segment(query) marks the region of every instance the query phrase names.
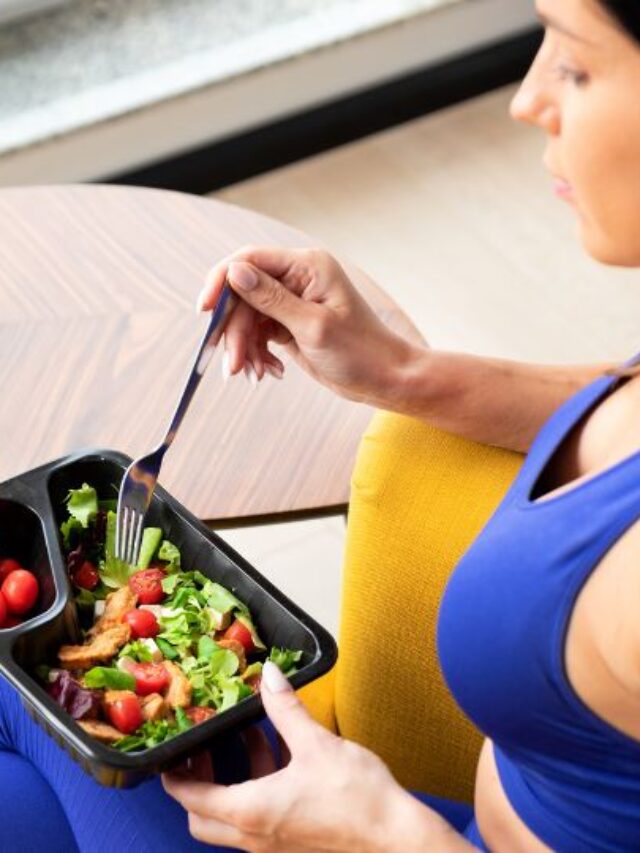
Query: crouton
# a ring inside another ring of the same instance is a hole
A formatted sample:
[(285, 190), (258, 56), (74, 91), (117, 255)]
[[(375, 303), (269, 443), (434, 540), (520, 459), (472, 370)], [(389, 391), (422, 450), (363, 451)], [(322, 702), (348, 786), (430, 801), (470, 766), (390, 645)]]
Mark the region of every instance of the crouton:
[(165, 700), (170, 707), (174, 709), (179, 708), (186, 708), (191, 704), (192, 692), (192, 686), (189, 680), (179, 667), (174, 663), (170, 661), (165, 661), (164, 665), (170, 676), (170, 683), (165, 694)]
[(77, 723), (89, 735), (101, 742), (109, 744), (114, 743), (122, 738), (123, 734), (114, 727), (107, 723), (95, 720), (81, 720)]
[(83, 645), (66, 645), (61, 647), (58, 653), (59, 662), (63, 668), (71, 670), (87, 670), (96, 665), (110, 661), (125, 644), (129, 641), (131, 634), (130, 626), (126, 624), (118, 624), (99, 634), (88, 643)]
[(140, 698), (142, 714), (145, 721), (155, 721), (165, 719), (169, 716), (170, 712), (169, 706), (163, 697), (157, 693), (153, 693)]

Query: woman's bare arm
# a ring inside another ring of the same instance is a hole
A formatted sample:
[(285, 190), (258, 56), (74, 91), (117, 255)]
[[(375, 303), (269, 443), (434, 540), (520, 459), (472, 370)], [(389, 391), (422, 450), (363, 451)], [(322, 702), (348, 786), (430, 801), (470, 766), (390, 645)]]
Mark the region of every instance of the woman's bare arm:
[(344, 397), (420, 418), (438, 427), (473, 440), (518, 451), (526, 451), (543, 422), (565, 400), (611, 365), (565, 366), (534, 365), (432, 350), (425, 346), (415, 346), (391, 331), (372, 311), (334, 258), (320, 250), (292, 250), (275, 247), (249, 247), (219, 262), (213, 270), (199, 300), (202, 308), (211, 309), (227, 280), (242, 299), (229, 322), (225, 336), (229, 371), (233, 376), (249, 362), (260, 380), (267, 370), (282, 375), (285, 367), (269, 348), (272, 342), (280, 343), (309, 375)]
[(440, 428), (472, 440), (521, 452), (526, 452), (543, 423), (569, 397), (612, 367), (612, 363), (584, 365), (539, 365), (435, 350), (407, 345), (405, 357), (391, 366), (381, 386), (381, 395), (370, 402), (380, 407), (419, 418)]

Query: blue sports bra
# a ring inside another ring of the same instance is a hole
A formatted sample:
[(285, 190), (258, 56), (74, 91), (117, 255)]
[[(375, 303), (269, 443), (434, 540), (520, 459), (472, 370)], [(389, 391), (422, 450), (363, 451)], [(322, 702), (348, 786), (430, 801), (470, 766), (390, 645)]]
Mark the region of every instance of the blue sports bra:
[(611, 391), (617, 379), (603, 376), (564, 403), (542, 428), (505, 499), (454, 571), (446, 588), (439, 613), (438, 650), (445, 679), (458, 704), (481, 731), (493, 740), (495, 760), (503, 788), (516, 813), (538, 838), (559, 853), (640, 851), (640, 743), (597, 716), (577, 695), (568, 680), (564, 665), (565, 639), (577, 595), (610, 547), (640, 518), (640, 450), (607, 469), (572, 484), (568, 490), (536, 502), (532, 495), (549, 461), (575, 425)]

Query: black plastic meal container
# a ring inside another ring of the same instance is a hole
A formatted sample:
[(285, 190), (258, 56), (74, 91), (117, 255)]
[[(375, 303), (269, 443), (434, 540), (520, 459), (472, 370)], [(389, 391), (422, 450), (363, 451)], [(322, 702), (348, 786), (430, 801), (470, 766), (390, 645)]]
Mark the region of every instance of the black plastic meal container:
[[(66, 457), (0, 484), (0, 555), (14, 557), (37, 575), (41, 592), (33, 617), (20, 626), (0, 631), (0, 673), (16, 688), (27, 711), (88, 773), (105, 786), (132, 787), (154, 774), (167, 770), (207, 745), (215, 748), (215, 740), (260, 719), (264, 714), (259, 695), (250, 696), (226, 711), (157, 746), (139, 753), (122, 753), (91, 738), (46, 692), (33, 675), (38, 664), (56, 665), (56, 652), (62, 644), (82, 642), (81, 630), (62, 551), (59, 524), (66, 517), (65, 498), (70, 488), (79, 488), (84, 481), (94, 486), (101, 498), (113, 495), (131, 459), (120, 453), (105, 449)], [(290, 679), (295, 688), (303, 686), (331, 669), (337, 658), (337, 647), (332, 636), (270, 583), (217, 535), (211, 531), (162, 488), (156, 488), (146, 523), (158, 527), (180, 550), (184, 571), (196, 569), (234, 592), (250, 609), (261, 637), (268, 646), (288, 647), (304, 652), (299, 670)]]

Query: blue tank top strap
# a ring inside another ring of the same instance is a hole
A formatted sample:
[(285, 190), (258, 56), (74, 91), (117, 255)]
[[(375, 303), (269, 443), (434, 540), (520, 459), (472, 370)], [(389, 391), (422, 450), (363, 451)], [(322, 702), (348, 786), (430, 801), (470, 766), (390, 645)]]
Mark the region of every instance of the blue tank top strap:
[[(561, 405), (544, 424), (535, 438), (517, 477), (509, 493), (509, 497), (528, 495), (535, 486), (546, 465), (577, 423), (583, 418), (590, 409), (597, 405), (619, 380), (616, 376), (603, 374), (581, 389)], [(624, 367), (634, 366), (640, 362), (640, 353), (624, 363)]]

